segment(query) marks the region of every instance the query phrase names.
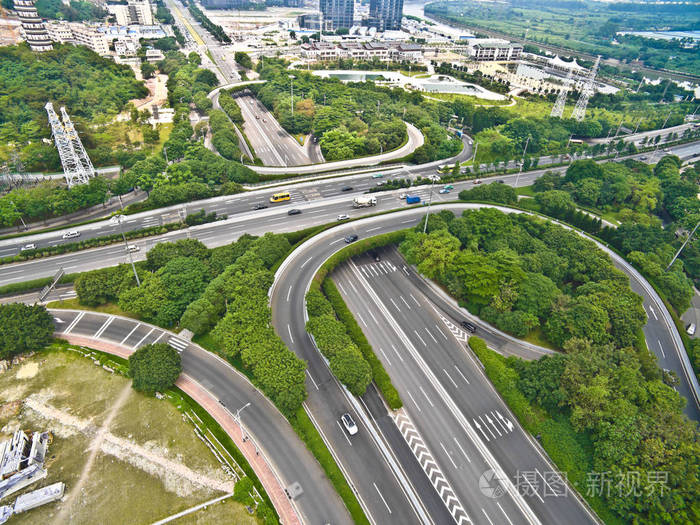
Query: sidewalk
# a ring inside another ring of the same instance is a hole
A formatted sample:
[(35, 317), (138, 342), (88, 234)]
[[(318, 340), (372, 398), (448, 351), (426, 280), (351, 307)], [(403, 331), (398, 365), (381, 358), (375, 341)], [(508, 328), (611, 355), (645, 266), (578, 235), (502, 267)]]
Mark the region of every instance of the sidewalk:
[[(275, 473), (264, 457), (264, 452), (253, 441), (252, 436), (247, 432), (243, 434), (244, 430), (234, 419), (232, 415), (207, 390), (194, 380), (185, 374), (181, 374), (175, 385), (193, 399), (213, 417), (234, 442), (253, 469), (271, 500), (280, 518), (281, 523), (288, 525), (301, 525), (301, 521), (285, 492), (283, 487)], [(69, 334), (57, 333), (57, 337), (66, 340), (71, 344), (88, 347), (127, 359), (133, 350), (117, 344), (94, 338)]]

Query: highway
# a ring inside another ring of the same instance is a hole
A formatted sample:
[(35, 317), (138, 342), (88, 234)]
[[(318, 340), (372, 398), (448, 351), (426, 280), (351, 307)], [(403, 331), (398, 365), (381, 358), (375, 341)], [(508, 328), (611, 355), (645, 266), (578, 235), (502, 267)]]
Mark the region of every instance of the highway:
[(296, 139), (283, 129), (273, 115), (257, 98), (250, 94), (243, 94), (235, 93), (235, 99), (240, 107), (245, 121), (243, 127), (246, 134), (256, 154), (263, 162), (264, 166), (293, 166), (308, 165), (312, 163), (303, 146), (298, 143)]
[(510, 504), (507, 493), (499, 497), (477, 490), (482, 474), (493, 468), (482, 456), (481, 449), (488, 450), (540, 520), (544, 523), (596, 523), (595, 519), (582, 504), (523, 429), (491, 386), (471, 352), (466, 348), (467, 334), (440, 309), (428, 299), (409, 277), (413, 272), (394, 248), (378, 250), (381, 259), (378, 263), (366, 254), (341, 265), (331, 276), (387, 370), (404, 401), (404, 410), (443, 474), (475, 523), (517, 522), (520, 512)]
[[(128, 215), (121, 222), (125, 232), (180, 221), (188, 214), (204, 209), (208, 213), (215, 212), (219, 215), (226, 215), (231, 219), (236, 217), (255, 219), (258, 215), (263, 220), (275, 222), (266, 215), (271, 209), (301, 206), (305, 204), (312, 205), (323, 199), (337, 199), (350, 203), (354, 197), (376, 187), (378, 182), (396, 179), (423, 177), (436, 173), (437, 166), (448, 161), (440, 161), (412, 167), (406, 166), (387, 170), (381, 179), (373, 179), (371, 173), (366, 173), (302, 182), (290, 182), (272, 189), (257, 189), (240, 194), (219, 197), (186, 203)], [(76, 230), (80, 232), (80, 240), (116, 234), (120, 232), (119, 224), (108, 219), (87, 225), (44, 233), (33, 234), (0, 241), (0, 258), (19, 254), (22, 247), (30, 243), (35, 244), (37, 248), (62, 245), (75, 239), (62, 239), (66, 232)], [(520, 174), (496, 175), (484, 180), (485, 184), (493, 180), (501, 180), (508, 185), (521, 187), (530, 185), (546, 171), (565, 172), (567, 165), (555, 168), (534, 170)], [(452, 194), (440, 195), (436, 191), (442, 186), (436, 185), (433, 197), (438, 201), (453, 200), (460, 190), (474, 187), (473, 181), (453, 182), (454, 189)], [(700, 141), (671, 148), (671, 153), (686, 159), (700, 153)], [(273, 204), (269, 203), (270, 196), (280, 190), (289, 190), (292, 198), (290, 202)], [(377, 210), (391, 209), (402, 205), (398, 200), (385, 201), (380, 195), (380, 203)], [(472, 149), (469, 139), (465, 138), (465, 149), (455, 158), (461, 162), (471, 155)], [(427, 197), (427, 186), (412, 188), (411, 192)], [(256, 205), (267, 205), (269, 209), (250, 214)], [(132, 243), (143, 248), (152, 244), (148, 239)], [(1, 265), (0, 270), (0, 286), (4, 280), (6, 265)], [(16, 282), (27, 278), (17, 271), (16, 277), (8, 282)], [(352, 210), (350, 216), (365, 214), (366, 210)], [(637, 159), (650, 156), (638, 154), (632, 157)], [(387, 194), (396, 197), (402, 190)], [(347, 212), (346, 208), (337, 213)], [(326, 218), (334, 217), (331, 213)]]
[(305, 523), (313, 524), (332, 523), (344, 524), (352, 523), (345, 507), (318, 463), (298, 437), (287, 421), (268, 399), (263, 395), (243, 376), (222, 359), (198, 346), (158, 327), (134, 320), (100, 313), (71, 310), (51, 309), (58, 337), (67, 334), (102, 340), (134, 350), (144, 345), (159, 342), (167, 343), (180, 352), (184, 374), (188, 375), (217, 398), (226, 407), (233, 413), (246, 404), (251, 403), (240, 415), (242, 424), (253, 436), (265, 456), (269, 459), (285, 487), (295, 482), (301, 483), (303, 493), (293, 502)]

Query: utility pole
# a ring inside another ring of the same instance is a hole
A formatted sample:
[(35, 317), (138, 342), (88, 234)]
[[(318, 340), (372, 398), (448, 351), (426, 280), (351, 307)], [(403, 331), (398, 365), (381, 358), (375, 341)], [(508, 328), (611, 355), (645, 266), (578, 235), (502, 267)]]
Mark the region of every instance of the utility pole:
[(682, 251), (689, 242), (700, 225), (700, 221), (694, 228), (686, 240), (675, 255), (667, 267), (665, 271), (668, 271)]
[(137, 285), (137, 287), (140, 287), (140, 280), (137, 273), (131, 252), (129, 249), (129, 246), (126, 239), (122, 224), (123, 215), (116, 215), (118, 218), (118, 223), (123, 240), (124, 241), (125, 249), (135, 277)]
[(430, 214), (432, 199), (433, 192), (433, 188), (435, 181), (434, 177), (431, 182), (428, 208), (423, 232), (425, 235), (427, 228), (427, 226)]

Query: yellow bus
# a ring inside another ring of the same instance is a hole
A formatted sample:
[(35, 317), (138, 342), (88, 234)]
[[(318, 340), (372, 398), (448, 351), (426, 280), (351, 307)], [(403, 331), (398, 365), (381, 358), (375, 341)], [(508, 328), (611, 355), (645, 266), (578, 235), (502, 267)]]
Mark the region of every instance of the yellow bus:
[(288, 192), (278, 192), (280, 193), (276, 193), (271, 197), (270, 198), (270, 202), (274, 203), (277, 202), (287, 201), (290, 200), (290, 193)]

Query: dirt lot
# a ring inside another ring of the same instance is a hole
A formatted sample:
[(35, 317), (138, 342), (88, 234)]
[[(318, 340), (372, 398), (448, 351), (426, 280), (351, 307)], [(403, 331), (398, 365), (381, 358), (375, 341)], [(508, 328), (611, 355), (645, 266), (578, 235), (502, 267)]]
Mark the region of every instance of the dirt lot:
[[(225, 472), (212, 453), (193, 431), (193, 426), (172, 402), (148, 397), (131, 390), (129, 380), (117, 374), (111, 374), (80, 355), (66, 351), (49, 351), (33, 356), (0, 375), (0, 440), (7, 439), (15, 429), (50, 430), (55, 438), (49, 448), (48, 477), (29, 489), (60, 481), (66, 483), (66, 493), (62, 501), (12, 517), (10, 524), (67, 523), (141, 524), (150, 523), (232, 491), (234, 479)], [(253, 524), (258, 522), (242, 506), (229, 499), (206, 510), (200, 511), (173, 523), (220, 523)], [(12, 502), (16, 494), (6, 499)]]

